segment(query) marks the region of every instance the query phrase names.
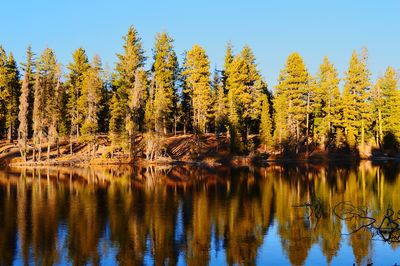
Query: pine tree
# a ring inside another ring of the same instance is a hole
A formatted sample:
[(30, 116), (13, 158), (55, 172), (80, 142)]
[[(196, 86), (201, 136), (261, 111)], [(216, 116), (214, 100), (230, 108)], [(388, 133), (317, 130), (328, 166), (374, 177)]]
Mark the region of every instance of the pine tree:
[(178, 62), (173, 46), (173, 39), (166, 33), (165, 32), (157, 34), (154, 51), (154, 61), (152, 69), (153, 70), (154, 86), (154, 100), (153, 104), (154, 112), (153, 110), (154, 118), (155, 130), (158, 134), (162, 132), (166, 135), (167, 129), (174, 118), (174, 112), (176, 111), (177, 99), (175, 84), (178, 71)]
[(349, 68), (346, 73), (343, 97), (343, 123), (346, 137), (350, 146), (354, 147), (357, 143), (363, 145), (364, 145), (366, 131), (370, 118), (369, 106), (370, 90), (369, 72), (366, 65), (366, 56), (362, 58), (354, 51), (351, 58)]
[(134, 89), (129, 91), (128, 99), (128, 103), (129, 111), (130, 112), (129, 116), (134, 124), (132, 129), (137, 132), (142, 131), (144, 122), (144, 114), (145, 104), (147, 99), (148, 87), (148, 80), (146, 71), (141, 68), (136, 70), (135, 79)]
[[(41, 148), (43, 133), (43, 124), (44, 116), (43, 112), (44, 98), (41, 78), (39, 70), (37, 71), (35, 76), (34, 95), (33, 121), (33, 141), (34, 145), (33, 156), (33, 160), (41, 160)], [(38, 147), (38, 153), (36, 156), (36, 150)]]
[(82, 90), (81, 95), (78, 101), (78, 109), (83, 117), (83, 121), (81, 131), (81, 141), (88, 142), (90, 145), (90, 151), (94, 151), (93, 146), (96, 139), (96, 134), (99, 128), (98, 125), (98, 118), (99, 110), (101, 109), (100, 102), (102, 98), (102, 90), (103, 86), (101, 62), (100, 58), (96, 55), (94, 57), (90, 67), (85, 73), (82, 85)]
[(399, 85), (399, 77), (394, 68), (388, 67), (382, 77), (378, 78), (377, 82), (373, 90), (372, 95), (373, 115), (374, 113), (373, 119), (375, 122), (375, 130), (377, 137), (378, 143), (382, 145), (383, 138), (385, 135), (390, 133), (395, 135), (396, 137), (400, 139), (400, 93), (398, 89)]
[(313, 104), (313, 109), (314, 137), (325, 146), (326, 137), (333, 137), (332, 135), (336, 128), (340, 126), (341, 115), (340, 108), (341, 104), (340, 100), (339, 81), (337, 70), (327, 57), (324, 57), (323, 63), (320, 66), (317, 76), (317, 82), (312, 100)]
[(103, 87), (101, 93), (100, 107), (99, 114), (98, 124), (99, 128), (99, 132), (104, 133), (108, 133), (109, 129), (110, 117), (110, 100), (112, 93), (112, 79), (110, 73), (108, 64), (106, 63), (103, 70), (102, 81), (103, 79)]
[(145, 127), (146, 131), (152, 132), (155, 128), (155, 118), (154, 109), (155, 111), (154, 105), (155, 85), (154, 78), (152, 78), (149, 83), (148, 98), (145, 105), (145, 118), (144, 116)]
[(68, 133), (67, 123), (68, 123), (66, 114), (67, 112), (67, 92), (61, 81), (62, 71), (61, 65), (56, 63), (54, 70), (55, 72), (54, 82), (55, 86), (52, 90), (54, 97), (48, 109), (51, 110), (52, 114), (50, 118), (50, 127), (48, 131), (48, 136), (47, 157), (48, 161), (50, 157), (50, 151), (51, 145), (55, 142), (57, 146), (57, 156), (60, 156), (59, 141), (61, 136), (66, 136)]
[(191, 101), (193, 109), (193, 125), (196, 132), (205, 133), (207, 128), (207, 124), (208, 120), (211, 97), (209, 61), (204, 49), (198, 45), (194, 45), (191, 50), (187, 54), (185, 65), (185, 69), (183, 73), (186, 77), (186, 80), (188, 87), (187, 89), (190, 91)]
[(181, 100), (180, 104), (182, 115), (181, 113), (181, 118), (183, 126), (183, 130), (184, 134), (185, 134), (192, 129), (193, 108), (191, 99), (192, 97), (191, 92), (192, 94), (192, 90), (191, 90), (187, 81), (187, 76), (183, 74), (185, 72), (187, 63), (187, 52), (184, 53), (183, 65), (179, 72), (179, 80), (181, 88), (182, 88), (181, 93)]
[(121, 148), (125, 150), (129, 149), (130, 136), (128, 136), (127, 127), (127, 123), (130, 123), (129, 120), (130, 115), (129, 110), (129, 96), (135, 88), (135, 83), (136, 71), (140, 68), (144, 66), (145, 58), (141, 40), (135, 28), (132, 26), (128, 29), (128, 33), (123, 38), (125, 42), (123, 46), (124, 52), (123, 54), (117, 54), (118, 60), (115, 73), (113, 77), (113, 85), (114, 91), (111, 100), (110, 109), (110, 127), (112, 144), (114, 148)]
[(128, 100), (129, 114), (127, 118), (126, 128), (130, 137), (129, 141), (130, 151), (129, 155), (131, 156), (136, 154), (136, 135), (141, 131), (143, 131), (145, 110), (147, 98), (148, 88), (148, 81), (147, 74), (145, 70), (140, 68), (136, 70), (135, 79), (134, 89), (129, 91)]
[(83, 81), (85, 74), (89, 67), (89, 61), (85, 51), (83, 48), (77, 48), (73, 53), (72, 57), (73, 61), (66, 67), (69, 69), (69, 74), (67, 78), (68, 96), (68, 107), (70, 120), (71, 136), (76, 135), (74, 136), (79, 137), (80, 129), (82, 122), (82, 117), (78, 109), (78, 102), (82, 92)]
[(299, 142), (301, 137), (307, 135), (307, 124), (309, 112), (310, 88), (310, 76), (302, 58), (298, 53), (292, 53), (288, 58), (284, 69), (281, 71), (279, 79), (279, 84), (277, 85), (274, 100), (274, 106), (276, 117), (275, 135), (281, 143), (287, 140), (288, 137), (296, 136), (295, 137), (296, 142)]
[(19, 100), (19, 111), (18, 118), (19, 122), (18, 135), (18, 142), (20, 150), (21, 156), (25, 162), (26, 160), (27, 149), (28, 131), (28, 122), (29, 100), (29, 72), (25, 72), (24, 78), (22, 83), (21, 94)]
[[(233, 61), (229, 65), (228, 74), (226, 83), (228, 92), (228, 99), (231, 137), (237, 140), (239, 136), (232, 136), (232, 133), (239, 133), (241, 137), (241, 141), (246, 145), (247, 141), (248, 135), (253, 124), (259, 121), (261, 112), (262, 94), (266, 87), (266, 85), (262, 79), (255, 63), (255, 59), (253, 54), (249, 47), (245, 46), (241, 53), (235, 57)], [(234, 130), (235, 123), (237, 128)]]
[(226, 90), (226, 80), (228, 79), (229, 73), (230, 64), (234, 61), (233, 47), (231, 43), (232, 42), (228, 42), (225, 53), (224, 62), (224, 67), (222, 73), (222, 81), (225, 92)]
[(287, 95), (284, 90), (281, 90), (277, 88), (274, 95), (273, 105), (274, 111), (274, 120), (275, 124), (274, 137), (275, 141), (281, 145), (289, 138), (290, 134), (289, 130), (288, 129), (288, 102)]
[(262, 142), (265, 146), (266, 150), (270, 150), (271, 149), (273, 144), (272, 133), (272, 120), (270, 111), (270, 107), (269, 100), (267, 96), (268, 95), (263, 95), (262, 104), (261, 116), (260, 129), (260, 137)]
[[(6, 72), (7, 56), (6, 52), (0, 44), (0, 96), (6, 89), (7, 81), (6, 76)], [(0, 98), (0, 136), (2, 137), (4, 133), (5, 129), (5, 121), (6, 107), (6, 103)]]
[[(58, 86), (56, 89), (57, 93), (57, 97), (55, 100), (57, 101), (58, 119), (57, 125), (58, 135), (61, 137), (65, 137), (69, 136), (70, 137), (71, 132), (70, 123), (70, 119), (68, 105), (69, 98), (67, 86), (62, 82), (61, 81), (61, 76), (60, 76), (57, 84)], [(59, 64), (58, 69), (60, 71), (59, 75), (61, 75), (61, 71), (62, 69), (60, 65)]]
[(12, 53), (10, 53), (4, 66), (0, 69), (1, 73), (0, 73), (2, 81), (1, 82), (0, 99), (4, 107), (5, 119), (5, 128), (7, 131), (7, 138), (11, 143), (17, 130), (18, 112), (19, 99), (20, 93), (19, 72), (15, 61)]
[(216, 71), (214, 72), (213, 87), (213, 95), (212, 93), (213, 99), (213, 107), (212, 109), (213, 113), (214, 125), (215, 132), (217, 135), (222, 132), (227, 121), (227, 99), (224, 90), (223, 84), (220, 77), (218, 76), (218, 72)]
[(29, 83), (28, 84), (29, 91), (28, 98), (28, 112), (27, 114), (28, 138), (32, 137), (33, 133), (33, 115), (34, 95), (35, 73), (35, 61), (34, 57), (35, 55), (32, 51), (31, 46), (28, 46), (26, 53), (26, 62), (21, 64), (23, 70), (28, 76)]
[(53, 142), (58, 139), (58, 129), (60, 118), (61, 109), (59, 100), (60, 98), (62, 88), (60, 83), (61, 71), (60, 67), (57, 63), (54, 52), (50, 48), (46, 48), (41, 55), (38, 61), (35, 85), (35, 93), (33, 118), (34, 122), (34, 140), (35, 146), (39, 144), (39, 153), (37, 159), (41, 160), (41, 146), (45, 132), (47, 135), (47, 157), (49, 160), (50, 154), (50, 147)]

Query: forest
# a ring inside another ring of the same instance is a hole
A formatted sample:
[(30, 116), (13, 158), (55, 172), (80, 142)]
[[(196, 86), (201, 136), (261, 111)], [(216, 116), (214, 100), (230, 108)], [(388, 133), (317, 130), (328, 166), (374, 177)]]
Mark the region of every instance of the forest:
[(370, 154), (372, 149), (396, 153), (399, 148), (398, 141), (400, 137), (400, 106), (399, 75), (394, 67), (389, 66), (381, 77), (373, 82), (368, 67), (368, 53), (366, 49), (352, 52), (347, 70), (342, 77), (328, 57), (324, 57), (317, 73), (309, 73), (301, 55), (296, 52), (290, 54), (274, 88), (270, 88), (259, 71), (254, 53), (249, 46), (245, 46), (239, 51), (234, 51), (232, 44), (227, 43), (223, 68), (212, 70), (206, 50), (198, 44), (185, 52), (180, 66), (174, 47), (174, 40), (166, 31), (156, 34), (152, 57), (146, 56), (139, 33), (132, 25), (124, 37), (123, 53), (117, 55), (117, 61), (113, 72), (103, 66), (99, 55), (89, 59), (83, 47), (73, 51), (71, 62), (64, 67), (57, 60), (55, 52), (49, 48), (36, 55), (29, 46), (26, 52), (26, 61), (18, 65), (11, 52), (7, 52), (0, 45), (0, 133), (3, 143), (16, 143), (23, 160), (41, 161), (47, 148), (47, 159), (52, 148), (62, 142), (68, 142), (73, 153), (73, 145), (84, 144), (89, 150), (88, 154), (95, 156), (101, 138), (107, 141), (107, 157), (118, 153), (131, 158), (139, 156), (152, 160), (162, 156), (162, 140), (172, 136), (190, 134), (195, 137), (211, 134), (227, 140), (231, 154), (248, 154), (253, 153), (306, 155), (315, 150), (337, 153)]

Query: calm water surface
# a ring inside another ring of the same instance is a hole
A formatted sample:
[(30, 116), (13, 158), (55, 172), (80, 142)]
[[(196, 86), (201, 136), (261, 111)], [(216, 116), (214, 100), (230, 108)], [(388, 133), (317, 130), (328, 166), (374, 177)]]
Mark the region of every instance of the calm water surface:
[[(18, 168), (0, 170), (0, 265), (82, 265), (86, 264), (101, 265), (324, 265), (368, 265), (391, 265), (400, 264), (400, 250), (399, 243), (384, 242), (365, 229), (350, 235), (345, 234), (353, 229), (350, 221), (342, 221), (332, 213), (332, 208), (339, 202), (348, 201), (355, 205), (368, 207), (370, 215), (378, 219), (383, 216), (387, 209), (400, 210), (400, 188), (399, 167), (394, 164), (373, 165), (367, 161), (358, 165), (341, 166), (337, 165), (318, 166), (304, 165), (273, 165), (262, 167), (236, 169), (223, 167), (212, 170), (181, 166), (169, 167), (132, 168), (127, 166), (109, 167), (96, 167), (83, 169), (57, 168)], [(319, 202), (319, 216), (304, 207), (292, 207), (307, 202)]]

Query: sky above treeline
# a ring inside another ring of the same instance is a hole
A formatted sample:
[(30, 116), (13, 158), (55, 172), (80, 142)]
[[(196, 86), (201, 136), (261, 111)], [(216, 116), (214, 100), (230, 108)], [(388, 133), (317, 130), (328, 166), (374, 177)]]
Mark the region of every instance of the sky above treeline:
[[(239, 52), (245, 43), (253, 49), (260, 69), (270, 88), (277, 84), (279, 72), (284, 66), (287, 57), (291, 52), (298, 51), (303, 57), (311, 74), (316, 73), (325, 54), (335, 63), (342, 78), (348, 65), (352, 51), (367, 47), (369, 51), (369, 65), (373, 79), (384, 73), (385, 68), (390, 65), (399, 70), (400, 64), (400, 0), (354, 0), (316, 1), (318, 0), (268, 1), (204, 0), (200, 1), (168, 0), (138, 1), (68, 0), (70, 1), (39, 0), (33, 1), (22, 0), (1, 2), (0, 29), (0, 43), (8, 52), (12, 51), (18, 63), (25, 61), (26, 47), (30, 44), (37, 55), (45, 48), (49, 47), (55, 50), (58, 59), (64, 66), (70, 61), (74, 50), (79, 47), (83, 47), (91, 58), (95, 54), (99, 54), (103, 62), (113, 69), (117, 53), (122, 51), (122, 36), (126, 34), (129, 25), (134, 25), (141, 36), (147, 56), (151, 57), (156, 32), (167, 31), (175, 40), (175, 48), (181, 63), (183, 53), (195, 44), (199, 44), (205, 48), (211, 61), (211, 68), (222, 68), (224, 55), (227, 41), (232, 41), (235, 52)], [(148, 64), (152, 61), (149, 57)]]

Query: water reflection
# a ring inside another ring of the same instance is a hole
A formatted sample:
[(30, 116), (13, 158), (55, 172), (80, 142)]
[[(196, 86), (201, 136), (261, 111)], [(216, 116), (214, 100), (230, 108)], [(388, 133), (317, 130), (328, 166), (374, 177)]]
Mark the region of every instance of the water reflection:
[[(147, 264), (162, 265), (247, 264), (289, 264), (297, 265), (350, 264), (354, 263), (362, 265), (372, 262), (394, 265), (400, 252), (397, 243), (385, 243), (373, 240), (370, 233), (365, 229), (349, 236), (342, 234), (351, 231), (353, 224), (349, 221), (342, 221), (330, 211), (338, 202), (349, 201), (356, 205), (367, 206), (374, 217), (382, 219), (389, 205), (393, 210), (400, 210), (400, 190), (399, 168), (396, 164), (372, 165), (367, 161), (359, 165), (329, 165), (325, 166), (297, 165), (272, 165), (265, 167), (233, 169), (224, 167), (208, 170), (189, 166), (134, 168), (126, 166), (110, 167), (95, 167), (83, 169), (49, 168), (8, 169), (0, 172), (0, 265), (23, 264), (51, 265), (56, 264), (105, 264), (138, 265)], [(321, 215), (308, 215), (306, 208), (294, 208), (293, 206), (316, 200), (320, 201)]]

